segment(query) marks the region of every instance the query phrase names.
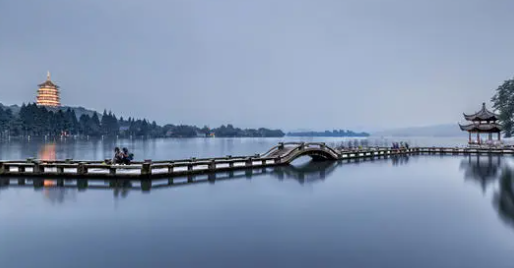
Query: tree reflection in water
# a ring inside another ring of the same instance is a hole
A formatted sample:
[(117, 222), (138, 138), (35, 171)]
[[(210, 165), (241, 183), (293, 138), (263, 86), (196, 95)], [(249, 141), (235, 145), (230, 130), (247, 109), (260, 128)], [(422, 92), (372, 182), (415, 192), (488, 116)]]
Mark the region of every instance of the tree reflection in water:
[(512, 167), (505, 167), (502, 171), (499, 181), (499, 190), (495, 193), (494, 198), (494, 204), (496, 208), (501, 219), (506, 223), (512, 227), (514, 227), (514, 178), (513, 180), (514, 172)]

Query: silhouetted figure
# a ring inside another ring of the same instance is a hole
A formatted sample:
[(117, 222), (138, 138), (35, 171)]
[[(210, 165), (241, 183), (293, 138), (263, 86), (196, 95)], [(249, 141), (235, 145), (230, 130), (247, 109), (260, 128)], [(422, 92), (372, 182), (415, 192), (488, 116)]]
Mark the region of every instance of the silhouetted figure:
[(112, 164), (121, 164), (122, 162), (122, 154), (119, 148), (120, 147), (115, 147), (114, 152), (113, 161), (112, 159)]
[(133, 159), (133, 154), (129, 152), (127, 148), (123, 148), (121, 154), (121, 163), (126, 165), (130, 165), (130, 164)]

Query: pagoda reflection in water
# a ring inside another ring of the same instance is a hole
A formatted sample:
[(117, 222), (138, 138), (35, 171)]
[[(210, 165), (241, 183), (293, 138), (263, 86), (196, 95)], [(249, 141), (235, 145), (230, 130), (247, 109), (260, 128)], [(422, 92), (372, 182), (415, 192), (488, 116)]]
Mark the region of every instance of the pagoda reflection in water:
[[(45, 178), (43, 181), (43, 193), (46, 199), (53, 203), (63, 203), (67, 199), (74, 198), (75, 193), (69, 189), (62, 187), (53, 187), (57, 184), (55, 179), (49, 178)], [(48, 143), (43, 145), (39, 151), (38, 157), (40, 160), (44, 160), (49, 161), (56, 160), (56, 142)]]
[(52, 142), (53, 143), (47, 143), (43, 145), (39, 151), (38, 158), (42, 160), (48, 160), (46, 161), (56, 160), (56, 143)]
[[(42, 160), (51, 161), (56, 160), (56, 144), (54, 143), (47, 143), (43, 145), (43, 146), (40, 150), (38, 155), (38, 159)], [(43, 186), (53, 186), (55, 185), (55, 181), (51, 180), (44, 180), (43, 182)]]
[(470, 156), (465, 159), (461, 161), (460, 168), (464, 170), (465, 179), (473, 181), (478, 182), (484, 192), (488, 185), (492, 183), (498, 179), (501, 173), (501, 169), (503, 165), (501, 156)]

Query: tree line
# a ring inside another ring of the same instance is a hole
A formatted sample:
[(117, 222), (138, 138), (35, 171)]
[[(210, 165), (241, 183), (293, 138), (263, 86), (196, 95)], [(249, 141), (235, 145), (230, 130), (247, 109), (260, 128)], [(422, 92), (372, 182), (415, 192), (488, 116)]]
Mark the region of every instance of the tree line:
[(141, 119), (117, 117), (114, 113), (105, 111), (100, 115), (94, 112), (92, 115), (84, 114), (78, 117), (73, 109), (59, 110), (53, 111), (35, 104), (23, 104), (18, 114), (13, 114), (9, 108), (4, 109), (0, 107), (0, 136), (75, 136), (88, 136), (95, 137), (106, 136), (129, 137), (147, 137), (151, 138), (166, 137), (205, 137), (209, 136), (224, 137), (281, 137), (285, 134), (280, 130), (273, 130), (265, 128), (253, 129), (243, 129), (237, 128), (231, 125), (223, 125), (220, 127), (212, 129), (206, 126), (202, 128), (188, 125), (177, 125), (169, 124), (162, 126), (158, 125), (155, 121), (151, 122), (145, 119)]

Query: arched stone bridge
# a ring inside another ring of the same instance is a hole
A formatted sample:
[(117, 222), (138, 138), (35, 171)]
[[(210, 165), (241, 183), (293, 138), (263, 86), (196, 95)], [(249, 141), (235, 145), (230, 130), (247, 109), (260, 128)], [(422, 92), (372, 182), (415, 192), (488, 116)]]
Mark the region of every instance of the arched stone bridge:
[(338, 160), (340, 157), (338, 152), (334, 149), (328, 146), (324, 143), (315, 143), (293, 142), (289, 142), (285, 143), (280, 143), (276, 146), (272, 148), (267, 152), (259, 156), (265, 158), (279, 158), (281, 163), (290, 163), (296, 159), (303, 156), (310, 156), (314, 161), (323, 160)]

